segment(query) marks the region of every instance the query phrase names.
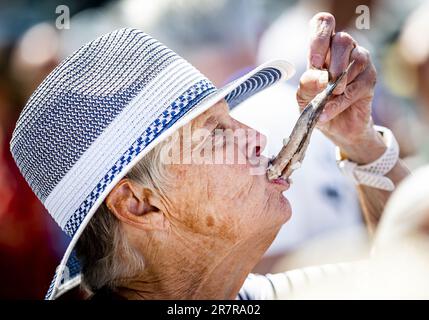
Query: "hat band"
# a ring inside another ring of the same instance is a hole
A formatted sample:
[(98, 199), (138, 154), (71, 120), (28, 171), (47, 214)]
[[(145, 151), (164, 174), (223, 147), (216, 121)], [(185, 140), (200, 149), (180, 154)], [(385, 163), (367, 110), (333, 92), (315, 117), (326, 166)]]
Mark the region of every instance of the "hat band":
[(208, 80), (201, 80), (186, 91), (171, 104), (168, 109), (164, 110), (159, 116), (129, 148), (117, 161), (101, 180), (73, 214), (64, 227), (64, 231), (72, 238), (80, 225), (95, 202), (105, 190), (106, 188), (119, 173), (123, 171), (124, 167), (130, 163), (135, 157), (163, 132), (170, 127), (187, 112), (210, 94), (217, 90)]
[(44, 205), (55, 220), (63, 230), (72, 215), (119, 159), (144, 132), (178, 97), (195, 84), (207, 78), (198, 72), (184, 60), (176, 60), (156, 76), (133, 100), (129, 102), (100, 135), (89, 145), (85, 151), (62, 178), (44, 201)]

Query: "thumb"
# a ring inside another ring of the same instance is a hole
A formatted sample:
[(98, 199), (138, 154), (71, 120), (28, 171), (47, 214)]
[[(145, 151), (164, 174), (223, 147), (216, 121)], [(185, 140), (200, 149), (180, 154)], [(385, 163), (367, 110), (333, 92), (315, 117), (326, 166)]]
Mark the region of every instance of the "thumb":
[(329, 78), (328, 71), (326, 70), (312, 69), (308, 69), (301, 77), (299, 87), (297, 91), (297, 100), (301, 110), (320, 92), (328, 85)]

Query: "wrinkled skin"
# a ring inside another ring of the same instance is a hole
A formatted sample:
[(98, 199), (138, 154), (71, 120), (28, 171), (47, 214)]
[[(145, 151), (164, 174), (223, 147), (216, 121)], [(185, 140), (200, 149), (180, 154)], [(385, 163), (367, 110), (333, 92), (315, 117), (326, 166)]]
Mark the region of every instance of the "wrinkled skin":
[[(168, 172), (171, 177), (166, 197), (158, 194), (156, 190), (148, 190), (132, 181), (125, 179), (121, 181), (107, 199), (107, 204), (120, 220), (124, 222), (123, 226), (133, 245), (141, 250), (147, 264), (141, 278), (131, 280), (129, 286), (137, 289), (123, 289), (122, 295), (136, 297), (133, 293), (144, 287), (145, 294), (140, 293), (139, 297), (178, 298), (234, 298), (244, 278), (271, 243), (282, 225), (289, 219), (291, 212), (290, 205), (281, 193), (288, 187), (268, 182), (265, 174), (250, 175), (251, 162), (244, 164), (177, 164), (167, 165)], [(203, 128), (211, 131), (220, 125), (225, 129), (249, 128), (229, 116), (229, 109), (225, 101), (221, 101), (192, 121), (192, 130)], [(253, 139), (251, 134), (246, 141), (246, 148), (256, 149), (258, 154), (265, 148), (265, 137), (257, 133)], [(180, 291), (180, 286), (171, 292), (158, 286), (160, 278), (176, 287), (181, 280), (188, 285)], [(224, 289), (224, 282), (219, 282), (226, 274), (235, 273), (242, 275), (229, 282), (228, 288)], [(247, 153), (242, 146), (234, 142), (235, 152)], [(193, 152), (199, 152), (198, 143), (193, 144)], [(268, 158), (260, 164), (266, 169)], [(194, 288), (189, 287), (188, 279), (192, 279)], [(157, 283), (153, 291), (149, 292), (153, 282)], [(213, 280), (220, 285), (208, 285)], [(207, 139), (216, 139), (210, 135)]]
[[(179, 187), (170, 196), (172, 207), (169, 213), (173, 219), (170, 223), (187, 228), (208, 236), (220, 236), (233, 245), (241, 241), (248, 241), (260, 233), (271, 232), (288, 219), (290, 210), (288, 203), (281, 194), (282, 188), (277, 185), (269, 183), (265, 175), (249, 175), (251, 164), (243, 165), (238, 164), (178, 165), (172, 165), (171, 170), (178, 179)], [(227, 103), (221, 102), (194, 121), (195, 127), (203, 127), (210, 130), (214, 127), (210, 120), (216, 119), (226, 129), (249, 128), (230, 117)], [(265, 148), (265, 138), (260, 135), (258, 141), (247, 140), (247, 142), (261, 149)], [(239, 150), (236, 144), (236, 151), (246, 154), (246, 150)], [(176, 216), (179, 212), (180, 216)]]

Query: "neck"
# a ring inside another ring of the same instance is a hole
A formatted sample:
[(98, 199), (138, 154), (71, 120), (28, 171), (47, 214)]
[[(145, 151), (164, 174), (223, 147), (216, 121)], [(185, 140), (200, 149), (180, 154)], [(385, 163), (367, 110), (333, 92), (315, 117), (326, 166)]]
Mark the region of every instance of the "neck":
[[(197, 255), (187, 248), (179, 257), (171, 257), (157, 260), (162, 261), (168, 261), (168, 264), (162, 263), (151, 266), (150, 263), (146, 265), (144, 272), (137, 278), (130, 281), (117, 291), (118, 293), (125, 298), (134, 300), (149, 299), (235, 299), (241, 287), (247, 276), (264, 251), (257, 248), (245, 248), (237, 245), (222, 255), (207, 254), (206, 256)], [(190, 260), (188, 257), (194, 257)]]

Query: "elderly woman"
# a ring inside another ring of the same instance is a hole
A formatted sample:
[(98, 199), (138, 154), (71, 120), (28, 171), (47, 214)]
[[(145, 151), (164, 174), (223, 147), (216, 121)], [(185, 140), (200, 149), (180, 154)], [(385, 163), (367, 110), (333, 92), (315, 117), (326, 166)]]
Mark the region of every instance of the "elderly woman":
[[(234, 299), (248, 278), (239, 296), (243, 298), (273, 297), (268, 281), (277, 286), (275, 275), (267, 278), (248, 275), (273, 240), (280, 228), (291, 216), (290, 205), (282, 193), (290, 187), (288, 181), (280, 179), (270, 182), (265, 175), (269, 160), (261, 156), (265, 137), (229, 116), (229, 109), (256, 92), (292, 75), (293, 69), (284, 61), (275, 61), (264, 65), (219, 90), (183, 59), (149, 36), (137, 30), (122, 29), (103, 36), (81, 48), (56, 68), (32, 95), (19, 120), (11, 142), (11, 150), (23, 175), (59, 225), (72, 239), (47, 294), (47, 299), (54, 299), (81, 282), (94, 293), (130, 299)], [(314, 33), (309, 55), (309, 70), (303, 75), (297, 95), (299, 103), (302, 107), (327, 85), (328, 73), (335, 79), (352, 60), (356, 60), (347, 78), (334, 90), (336, 95), (327, 105), (320, 119), (320, 129), (340, 148), (344, 159), (358, 168), (382, 158), (390, 148), (372, 125), (370, 114), (376, 73), (367, 52), (345, 33), (335, 33), (335, 19), (330, 15), (322, 12), (313, 18)], [(390, 192), (374, 189), (374, 184), (363, 179), (357, 183), (373, 186), (362, 186), (362, 200), (368, 214), (368, 221), (375, 226)], [(390, 161), (389, 173), (374, 171), (372, 180), (385, 179), (396, 184), (408, 173), (396, 157)], [(217, 132), (234, 132), (232, 139)]]

